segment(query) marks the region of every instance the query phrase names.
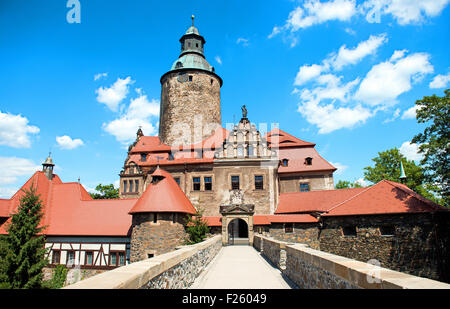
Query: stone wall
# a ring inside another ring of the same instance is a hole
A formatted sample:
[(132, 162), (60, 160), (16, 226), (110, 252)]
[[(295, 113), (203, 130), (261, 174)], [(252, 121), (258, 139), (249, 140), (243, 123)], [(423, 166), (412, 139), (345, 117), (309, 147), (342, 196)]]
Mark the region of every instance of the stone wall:
[(332, 174), (328, 171), (324, 171), (320, 173), (310, 173), (304, 172), (300, 174), (286, 175), (280, 174), (280, 193), (300, 192), (300, 183), (305, 183), (309, 184), (310, 190), (329, 190), (334, 189), (333, 184), (333, 178)]
[(188, 236), (185, 231), (184, 224), (186, 216), (183, 214), (176, 214), (176, 219), (173, 223), (173, 213), (157, 213), (157, 223), (153, 222), (154, 213), (140, 213), (136, 214), (133, 214), (132, 225), (132, 229), (130, 255), (130, 262), (134, 262), (148, 258), (149, 254), (156, 256), (173, 250), (178, 246), (183, 245)]
[[(450, 219), (449, 214), (437, 214), (427, 213), (423, 214), (381, 215), (359, 216), (323, 217), (323, 228), (320, 232), (320, 250), (362, 261), (377, 260), (381, 266), (418, 276), (446, 282), (450, 282), (450, 227)], [(356, 236), (344, 236), (342, 228), (348, 226), (356, 226)], [(382, 235), (382, 228), (387, 227), (393, 231), (393, 235)]]
[[(415, 289), (419, 288), (428, 289), (450, 289), (450, 284), (424, 278), (422, 278), (399, 272), (344, 257), (313, 249), (303, 244), (292, 244), (267, 238), (259, 235), (255, 235), (254, 245), (258, 250), (258, 245), (263, 244), (263, 249), (262, 253), (276, 265), (285, 265), (285, 267), (279, 267), (286, 276), (296, 284), (299, 288), (318, 289), (330, 288), (343, 289), (370, 288), (371, 289)], [(281, 253), (277, 254), (275, 250), (285, 251), (285, 256)], [(281, 260), (277, 262), (278, 256)], [(282, 260), (285, 257), (285, 264)]]
[(126, 289), (159, 288), (171, 289), (180, 288), (188, 288), (216, 255), (220, 250), (222, 246), (221, 236), (217, 235), (202, 242), (194, 245), (184, 246), (174, 251), (127, 265), (115, 269), (65, 287), (67, 289)]
[(166, 74), (161, 81), (161, 98), (160, 117), (159, 136), (163, 143), (170, 145), (175, 144), (191, 144), (199, 142), (203, 139), (210, 135), (212, 126), (207, 127), (208, 124), (214, 124), (219, 128), (221, 124), (220, 93), (220, 81), (217, 75), (203, 71), (195, 70), (182, 72), (188, 76), (191, 76), (192, 81), (180, 82), (178, 78), (179, 73), (177, 72)]
[(293, 231), (290, 233), (285, 233), (284, 223), (272, 223), (269, 228), (269, 233), (272, 238), (279, 240), (289, 242), (300, 243), (304, 243), (315, 249), (319, 249), (320, 248), (318, 235), (319, 231), (317, 224), (311, 224), (293, 223)]

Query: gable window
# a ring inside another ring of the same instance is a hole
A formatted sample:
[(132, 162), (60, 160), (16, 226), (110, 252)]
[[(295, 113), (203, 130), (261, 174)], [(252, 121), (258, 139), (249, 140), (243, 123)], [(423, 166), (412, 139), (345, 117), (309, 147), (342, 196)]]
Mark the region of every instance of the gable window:
[(311, 157), (307, 157), (306, 159), (305, 157), (305, 164), (308, 165), (312, 165), (312, 158)]
[(168, 156), (168, 160), (170, 161), (174, 160), (174, 156), (172, 152), (170, 152)]
[(135, 192), (138, 192), (139, 186), (139, 180), (135, 180)]
[(178, 185), (179, 187), (180, 185), (180, 178), (179, 177), (175, 177), (174, 179), (175, 181)]
[(85, 254), (85, 265), (93, 265), (93, 251), (86, 251)]
[(293, 233), (293, 223), (285, 223), (284, 227), (285, 231), (285, 233)]
[(193, 190), (196, 191), (200, 191), (200, 177), (193, 177)]
[(248, 156), (254, 156), (254, 146), (250, 145), (248, 147)]
[(125, 184), (123, 184), (124, 192), (127, 192), (128, 186), (128, 181), (126, 180), (125, 179), (123, 183)]
[(382, 226), (378, 229), (380, 230), (380, 234), (384, 236), (391, 236), (395, 235), (395, 226)]
[(133, 184), (133, 180), (130, 180), (129, 183), (129, 192), (134, 192)]
[(346, 226), (342, 228), (343, 235), (346, 236), (357, 236), (357, 233), (356, 226)]
[(212, 177), (204, 177), (204, 183), (206, 192), (207, 191), (211, 191), (212, 189)]
[(141, 161), (144, 162), (147, 160), (147, 154), (143, 153), (142, 155), (141, 153)]
[(231, 176), (231, 186), (233, 190), (239, 190), (240, 188), (239, 176)]
[(61, 253), (60, 255), (60, 250), (53, 250), (52, 259), (52, 264), (58, 264), (60, 263), (60, 259)]
[(310, 188), (308, 183), (301, 183), (300, 186), (300, 192), (306, 192), (310, 191)]
[(67, 250), (66, 264), (74, 264), (75, 262), (75, 251), (71, 250), (69, 250), (68, 252)]
[(282, 166), (287, 167), (288, 165), (288, 161), (290, 160), (286, 159), (283, 159), (282, 162)]
[(238, 157), (243, 157), (244, 155), (244, 150), (243, 145), (242, 147), (241, 145), (237, 147), (237, 153)]
[(255, 178), (255, 190), (263, 190), (263, 176), (259, 175), (256, 175)]

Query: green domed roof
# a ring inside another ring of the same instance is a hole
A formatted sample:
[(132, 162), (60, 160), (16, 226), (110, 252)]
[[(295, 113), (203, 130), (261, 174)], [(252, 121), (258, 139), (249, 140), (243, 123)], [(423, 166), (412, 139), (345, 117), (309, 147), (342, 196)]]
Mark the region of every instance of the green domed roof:
[(192, 26), (186, 31), (185, 35), (192, 34), (200, 35), (199, 34), (199, 32), (197, 28), (193, 26)]
[(171, 68), (171, 70), (183, 69), (200, 69), (210, 71), (212, 72), (213, 70), (212, 66), (208, 63), (206, 59), (199, 55), (194, 53), (190, 53), (182, 56), (176, 60), (173, 64)]

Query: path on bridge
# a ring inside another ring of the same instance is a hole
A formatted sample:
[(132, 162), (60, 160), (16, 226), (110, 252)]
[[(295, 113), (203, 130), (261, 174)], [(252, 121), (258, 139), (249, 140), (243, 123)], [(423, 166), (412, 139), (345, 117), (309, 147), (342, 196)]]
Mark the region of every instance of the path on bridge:
[(191, 288), (196, 289), (291, 289), (292, 284), (285, 280), (280, 271), (263, 258), (252, 246), (227, 246), (222, 248), (213, 260), (196, 280)]

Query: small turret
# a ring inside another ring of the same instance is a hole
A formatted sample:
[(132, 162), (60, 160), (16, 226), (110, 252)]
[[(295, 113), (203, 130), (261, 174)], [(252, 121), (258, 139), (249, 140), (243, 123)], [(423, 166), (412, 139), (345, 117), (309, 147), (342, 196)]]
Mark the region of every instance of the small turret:
[(51, 155), (51, 151), (48, 156), (44, 163), (42, 163), (43, 169), (43, 171), (46, 176), (49, 180), (52, 180), (53, 178), (53, 168), (55, 165), (52, 160)]

